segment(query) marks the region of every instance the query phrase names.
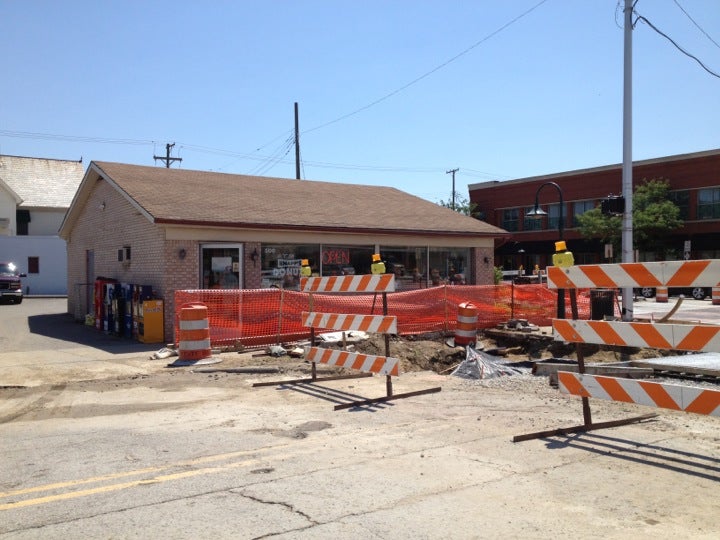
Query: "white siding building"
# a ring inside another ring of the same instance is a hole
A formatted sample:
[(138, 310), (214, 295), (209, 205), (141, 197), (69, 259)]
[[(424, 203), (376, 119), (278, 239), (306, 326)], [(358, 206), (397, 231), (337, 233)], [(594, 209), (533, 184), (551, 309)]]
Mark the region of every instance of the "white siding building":
[(67, 294), (67, 265), (66, 242), (58, 236), (60, 226), (84, 175), (83, 164), (79, 161), (72, 161), (0, 155), (0, 261), (12, 261), (28, 276), (22, 280), (26, 294), (38, 294), (61, 295)]

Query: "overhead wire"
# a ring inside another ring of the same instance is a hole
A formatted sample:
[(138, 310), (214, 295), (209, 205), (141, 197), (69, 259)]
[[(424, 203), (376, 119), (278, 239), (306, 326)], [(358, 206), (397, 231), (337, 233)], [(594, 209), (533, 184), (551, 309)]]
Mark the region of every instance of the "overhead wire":
[[(240, 159), (258, 161), (254, 169), (249, 174), (257, 174), (254, 170), (261, 170), (269, 165), (274, 166), (280, 163), (289, 164), (293, 161), (284, 158), (288, 154), (294, 143), (292, 136), (288, 136), (285, 140), (268, 155), (256, 155), (186, 143), (178, 142), (176, 148), (185, 152), (196, 152), (214, 155), (232, 157), (236, 161)], [(305, 170), (306, 166), (321, 168), (375, 172), (396, 173), (437, 174), (444, 172), (444, 167), (393, 166), (352, 164), (317, 161), (309, 161), (301, 158), (301, 165), (303, 169), (303, 177), (306, 177)], [(0, 136), (40, 139), (41, 140), (57, 140), (75, 142), (87, 142), (109, 144), (150, 145), (156, 155), (158, 141), (150, 140), (127, 139), (79, 136), (6, 130), (0, 130)], [(465, 176), (478, 177), (495, 177), (502, 176), (465, 167), (463, 169)]]
[[(442, 63), (402, 86), (364, 106), (330, 121), (306, 130), (302, 134), (312, 132), (341, 121), (355, 115), (376, 105), (407, 89), (452, 63), (506, 29), (538, 8), (549, 0), (540, 0), (539, 2), (481, 39)], [(256, 148), (252, 153), (239, 153), (231, 151), (183, 143), (178, 143), (179, 147), (187, 150), (227, 156), (236, 158), (217, 170), (222, 170), (239, 159), (249, 159), (261, 162), (248, 174), (263, 174), (279, 163), (286, 162), (283, 158), (289, 153), (294, 141), (290, 136), (268, 156), (259, 156), (253, 155), (286, 135), (288, 130)], [(9, 136), (87, 142), (126, 144), (157, 144), (153, 140), (108, 139), (93, 137), (80, 137), (0, 130), (0, 134)], [(303, 171), (305, 163), (317, 167), (388, 172), (439, 172), (442, 168), (429, 168), (368, 166), (302, 161)]]
[(27, 138), (41, 140), (58, 140), (72, 142), (84, 142), (110, 144), (143, 145), (152, 145), (156, 142), (152, 140), (142, 140), (130, 139), (112, 138), (90, 137), (33, 132), (6, 130), (0, 130), (0, 135), (17, 138)]
[(654, 25), (645, 17), (637, 13), (636, 12), (637, 20), (646, 24), (657, 33), (669, 41), (681, 52), (690, 58), (694, 60), (707, 72), (711, 75), (717, 78), (720, 78), (720, 74), (713, 71), (709, 68), (698, 58), (684, 49), (676, 42), (670, 37), (666, 34), (660, 30)]
[(677, 0), (673, 0), (676, 5), (696, 27), (701, 32), (717, 47), (720, 48), (720, 44), (719, 44), (706, 32), (680, 4)]
[(266, 173), (278, 164), (283, 161), (283, 159), (290, 151), (294, 144), (294, 139), (291, 135), (279, 146), (276, 149), (267, 159), (259, 164), (247, 174), (261, 176)]
[(385, 101), (390, 98), (412, 86), (457, 60), (504, 30), (513, 24), (529, 14), (549, 0), (541, 0), (541, 1), (492, 32), (449, 59), (402, 86), (375, 100), (370, 103), (344, 115), (304, 131), (303, 133), (309, 133), (339, 122), (357, 114)]

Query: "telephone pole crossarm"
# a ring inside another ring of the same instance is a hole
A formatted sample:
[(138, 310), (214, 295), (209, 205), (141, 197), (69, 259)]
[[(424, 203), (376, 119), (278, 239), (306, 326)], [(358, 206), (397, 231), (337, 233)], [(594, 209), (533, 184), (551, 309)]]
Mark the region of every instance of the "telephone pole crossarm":
[(154, 160), (160, 160), (165, 162), (166, 168), (170, 168), (171, 163), (176, 161), (181, 162), (183, 158), (175, 157), (170, 157), (170, 153), (171, 149), (175, 146), (175, 143), (169, 144), (169, 142), (166, 146), (166, 156), (153, 156)]

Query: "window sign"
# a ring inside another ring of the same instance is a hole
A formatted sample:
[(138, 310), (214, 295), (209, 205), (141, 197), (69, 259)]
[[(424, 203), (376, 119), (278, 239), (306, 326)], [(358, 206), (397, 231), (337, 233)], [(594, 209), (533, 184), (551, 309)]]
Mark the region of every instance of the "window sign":
[(206, 244), (201, 246), (201, 288), (215, 288), (232, 289), (239, 288), (242, 281), (240, 262), (242, 250), (242, 246), (237, 244)]
[(211, 267), (214, 272), (224, 272), (227, 270), (231, 271), (232, 267), (232, 257), (212, 257), (211, 262)]
[(370, 273), (370, 267), (375, 247), (365, 246), (322, 245), (322, 259), (321, 272), (323, 276), (366, 274)]
[(325, 248), (323, 251), (323, 265), (350, 265), (350, 250), (347, 248)]
[(313, 273), (318, 275), (320, 263), (320, 245), (291, 244), (262, 244), (261, 270), (262, 274), (261, 287), (265, 288), (272, 287), (281, 287), (285, 289), (298, 289), (301, 264), (302, 259), (308, 259)]

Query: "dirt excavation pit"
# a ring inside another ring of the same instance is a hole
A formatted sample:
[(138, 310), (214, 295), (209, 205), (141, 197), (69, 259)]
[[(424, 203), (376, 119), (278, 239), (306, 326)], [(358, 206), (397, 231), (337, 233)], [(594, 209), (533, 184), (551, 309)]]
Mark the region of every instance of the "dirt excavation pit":
[[(427, 370), (446, 375), (466, 358), (465, 346), (454, 346), (454, 338), (452, 334), (445, 335), (437, 334), (409, 337), (390, 337), (389, 344), (390, 356), (400, 360), (400, 372), (407, 372)], [(538, 332), (520, 335), (515, 332), (499, 333), (494, 332), (492, 338), (480, 332), (478, 336), (477, 348), (511, 363), (526, 365), (530, 362), (560, 358), (572, 360), (577, 360), (577, 349), (575, 344), (566, 344), (554, 341), (551, 335)], [(625, 359), (642, 359), (659, 357), (671, 353), (652, 349), (626, 348), (622, 351), (617, 347), (583, 344), (580, 349), (587, 363), (619, 362)], [(369, 339), (360, 341), (353, 345), (356, 352), (375, 355), (385, 355), (385, 340), (383, 336), (373, 335)]]

